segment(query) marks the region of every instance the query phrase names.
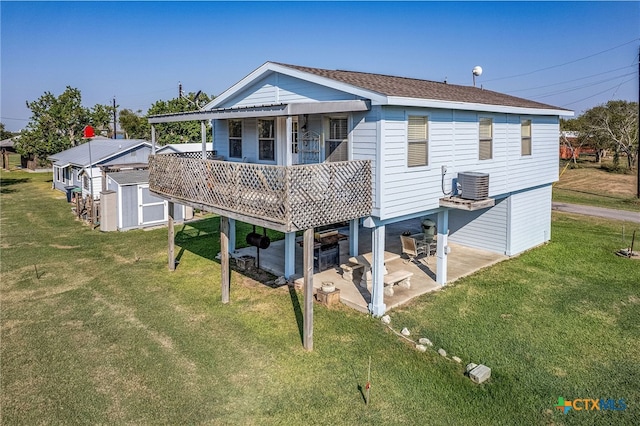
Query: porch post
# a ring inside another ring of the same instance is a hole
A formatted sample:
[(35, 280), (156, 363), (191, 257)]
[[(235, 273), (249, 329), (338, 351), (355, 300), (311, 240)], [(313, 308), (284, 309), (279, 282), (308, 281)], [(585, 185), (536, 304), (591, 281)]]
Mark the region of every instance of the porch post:
[(291, 278), (295, 273), (295, 240), (296, 236), (295, 232), (290, 232), (285, 234), (285, 254), (284, 277), (287, 279)]
[(437, 245), (436, 252), (437, 258), (436, 281), (439, 284), (444, 286), (447, 281), (447, 258), (449, 249), (448, 244), (448, 236), (449, 232), (448, 223), (448, 216), (449, 210), (447, 209), (438, 212), (437, 221)]
[(231, 253), (235, 252), (236, 248), (236, 220), (231, 218), (228, 218), (229, 226), (229, 245), (228, 249), (229, 253)]
[(383, 298), (384, 290), (384, 262), (385, 240), (385, 225), (377, 225), (372, 230), (372, 262), (371, 266), (372, 272), (371, 302), (369, 306), (369, 311), (373, 316), (378, 317), (384, 315), (386, 308)]
[(304, 293), (303, 335), (303, 348), (310, 351), (313, 349), (313, 264), (314, 230), (315, 229), (311, 228), (304, 231), (303, 249), (304, 281), (303, 289)]
[(202, 159), (205, 160), (207, 159), (206, 148), (206, 128), (205, 121), (201, 121), (201, 131), (202, 151)]
[(228, 217), (220, 216), (220, 242), (221, 264), (221, 295), (222, 303), (229, 303), (230, 283), (229, 247), (229, 221)]
[(359, 219), (354, 219), (349, 221), (349, 252), (350, 256), (358, 256), (358, 249), (359, 243), (358, 239), (359, 235)]
[(292, 138), (293, 120), (291, 116), (286, 116), (286, 143), (285, 162), (285, 166), (292, 166)]
[(175, 243), (174, 220), (174, 202), (168, 202), (168, 257), (168, 267), (170, 271), (175, 270)]
[(154, 155), (156, 154), (156, 138), (155, 127), (152, 123), (151, 125), (151, 139), (152, 145), (151, 150), (151, 154)]

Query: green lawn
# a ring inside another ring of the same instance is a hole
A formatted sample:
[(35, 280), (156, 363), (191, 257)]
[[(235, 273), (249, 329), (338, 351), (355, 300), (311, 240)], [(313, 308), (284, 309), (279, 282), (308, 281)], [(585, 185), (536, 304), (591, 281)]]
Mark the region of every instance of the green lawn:
[[(621, 242), (621, 223), (555, 213), (551, 243), (476, 274), (390, 313), (394, 329), (410, 328), (413, 340), (424, 336), (464, 361), (462, 365), (439, 356), (434, 350), (419, 352), (377, 320), (344, 307), (333, 309), (315, 305), (314, 352), (305, 352), (301, 342), (301, 294), (285, 288), (273, 289), (233, 272), (230, 305), (220, 304), (220, 267), (215, 258), (219, 248), (218, 220), (212, 217), (175, 230), (181, 262), (174, 273), (167, 270), (165, 229), (104, 234), (74, 220), (64, 194), (51, 190), (50, 175), (3, 171), (0, 201), (1, 341), (1, 424), (69, 423), (358, 424), (449, 424), (453, 425), (522, 424), (637, 424), (640, 417), (640, 262), (613, 256), (613, 252), (629, 243)], [(554, 408), (559, 396), (566, 399), (589, 398), (625, 399), (627, 411), (571, 411), (565, 416)], [(474, 361), (492, 367), (492, 379), (478, 386), (463, 375), (464, 363)], [(371, 404), (363, 404), (369, 355), (371, 359)], [(625, 224), (627, 238), (633, 225)]]

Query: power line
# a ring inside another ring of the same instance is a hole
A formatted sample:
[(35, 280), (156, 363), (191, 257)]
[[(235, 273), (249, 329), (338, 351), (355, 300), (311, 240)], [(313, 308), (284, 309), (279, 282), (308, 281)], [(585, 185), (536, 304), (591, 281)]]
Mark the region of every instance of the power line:
[(596, 86), (602, 84), (611, 82), (612, 80), (616, 80), (636, 74), (635, 72), (631, 72), (607, 79), (589, 83), (574, 87), (564, 89), (557, 91), (535, 96), (537, 98), (543, 98), (561, 94), (583, 89)]
[(618, 85), (613, 86), (602, 91), (594, 94), (585, 98), (580, 99), (569, 103), (564, 104), (563, 107), (578, 103), (583, 101), (594, 97), (610, 91), (617, 88), (618, 87), (629, 82), (634, 81), (636, 77), (634, 75), (634, 77), (623, 82)]
[(534, 90), (551, 87), (574, 82), (591, 78), (621, 70), (633, 67), (635, 68), (635, 64), (632, 65), (621, 67), (614, 69), (597, 73), (591, 75), (564, 81), (550, 84), (542, 86), (533, 87), (524, 89), (510, 90), (509, 93), (515, 93), (529, 91)]
[(634, 39), (619, 45), (587, 56), (577, 59), (560, 64), (547, 67), (528, 72), (510, 76), (497, 78), (493, 79), (484, 80), (484, 83), (495, 81), (503, 80), (525, 76), (533, 74), (539, 72), (560, 67), (574, 63), (597, 56), (619, 48), (638, 41), (640, 38), (636, 38)]

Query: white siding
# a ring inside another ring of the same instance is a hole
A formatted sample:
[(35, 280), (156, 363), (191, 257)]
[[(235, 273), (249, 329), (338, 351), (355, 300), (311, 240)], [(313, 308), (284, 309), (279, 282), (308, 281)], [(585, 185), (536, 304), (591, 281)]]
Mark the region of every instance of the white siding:
[(379, 176), (377, 169), (378, 164), (376, 155), (379, 138), (378, 127), (381, 110), (380, 107), (373, 107), (370, 111), (362, 113), (353, 113), (353, 128), (351, 138), (351, 160), (371, 160), (373, 185), (372, 192), (374, 202), (373, 209), (373, 214), (379, 216), (380, 201), (376, 176)]
[(272, 73), (256, 81), (244, 90), (228, 100), (218, 107), (220, 108), (241, 107), (297, 102), (351, 100), (357, 98), (353, 95), (323, 86), (281, 74)]
[(449, 240), (463, 245), (495, 252), (503, 254), (507, 252), (508, 231), (509, 199), (505, 198), (496, 201), (496, 205), (490, 208), (471, 212), (460, 210), (450, 210), (449, 215), (449, 227), (450, 233)]
[(507, 255), (514, 255), (550, 240), (551, 232), (551, 202), (552, 188), (550, 184), (546, 186), (513, 194), (510, 198), (510, 237)]
[[(475, 171), (489, 174), (489, 196), (498, 198), (531, 187), (550, 184), (558, 178), (557, 156), (558, 136), (558, 118), (554, 117), (477, 113), (479, 112), (411, 108), (383, 107), (380, 189), (380, 218), (386, 219), (419, 213), (437, 208), (443, 196), (441, 166), (447, 165), (447, 172), (444, 183), (446, 193), (452, 190), (459, 172)], [(426, 113), (429, 118), (429, 165), (424, 167), (407, 168), (407, 116)], [(479, 117), (490, 117), (493, 121), (493, 159), (479, 161)], [(521, 156), (520, 118), (532, 119), (532, 156)]]

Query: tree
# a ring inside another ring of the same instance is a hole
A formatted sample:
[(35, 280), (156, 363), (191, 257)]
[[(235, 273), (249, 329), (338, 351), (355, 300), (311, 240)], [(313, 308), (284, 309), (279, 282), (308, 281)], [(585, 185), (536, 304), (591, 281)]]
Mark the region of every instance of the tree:
[[(577, 164), (577, 158), (579, 155), (579, 151), (586, 142), (585, 138), (581, 137), (580, 130), (582, 121), (580, 116), (577, 118), (568, 120), (562, 119), (560, 121), (560, 130), (561, 128), (560, 140), (561, 144), (568, 149), (571, 154), (571, 158), (574, 164)], [(577, 133), (578, 137), (567, 137), (567, 132)]]
[(90, 124), (93, 126), (97, 133), (101, 133), (106, 132), (107, 136), (112, 137), (113, 135), (113, 130), (110, 125), (113, 116), (114, 110), (117, 110), (117, 104), (115, 108), (113, 106), (107, 105), (96, 104), (91, 110), (90, 115)]
[(146, 118), (140, 116), (141, 110), (134, 112), (128, 109), (124, 109), (119, 112), (119, 123), (125, 134), (125, 138), (140, 139), (150, 139), (150, 126)]
[(5, 126), (4, 123), (0, 123), (0, 140), (2, 140), (10, 138), (13, 136), (13, 133), (5, 130)]
[[(186, 122), (166, 123), (156, 124), (158, 138), (157, 140), (158, 144), (163, 145), (173, 143), (185, 143), (201, 140), (201, 129), (199, 121), (190, 121)], [(210, 97), (203, 93), (199, 93), (197, 99), (195, 93), (190, 93), (185, 97), (175, 98), (168, 101), (158, 101), (154, 103), (148, 111), (148, 115), (152, 115), (193, 111), (199, 110), (199, 105), (204, 105), (210, 101)], [(207, 140), (211, 142), (211, 134), (207, 130)]]
[(86, 125), (93, 124), (101, 128), (108, 127), (108, 119), (105, 118), (109, 111), (113, 111), (113, 107), (97, 105), (90, 110), (82, 106), (81, 92), (77, 89), (67, 86), (65, 91), (57, 97), (50, 92), (45, 92), (38, 100), (26, 103), (32, 112), (32, 117), (25, 130), (21, 131), (21, 136), (16, 145), (16, 151), (24, 156), (36, 156), (40, 162), (46, 161), (47, 157), (61, 151), (83, 143), (83, 130)]
[(612, 149), (614, 153), (614, 167), (618, 167), (621, 154), (626, 156), (628, 169), (632, 169), (637, 159), (638, 145), (638, 103), (616, 100), (603, 105), (597, 106), (585, 112), (582, 117), (582, 132), (595, 145), (596, 149)]

